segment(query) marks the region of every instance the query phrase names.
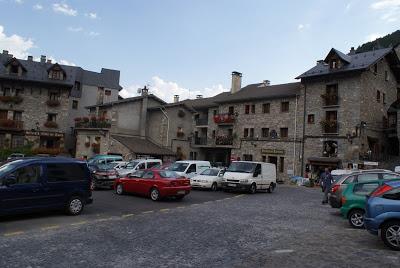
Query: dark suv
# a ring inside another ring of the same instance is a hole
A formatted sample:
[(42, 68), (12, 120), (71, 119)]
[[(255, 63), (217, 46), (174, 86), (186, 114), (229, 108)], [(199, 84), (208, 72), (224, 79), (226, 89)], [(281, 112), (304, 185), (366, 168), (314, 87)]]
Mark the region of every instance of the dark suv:
[(51, 158), (27, 158), (13, 161), (0, 166), (0, 215), (30, 212), (40, 210), (64, 209), (69, 215), (77, 215), (81, 213), (85, 205), (93, 202), (91, 190), (92, 182), (91, 175), (86, 162), (72, 159), (55, 157)]

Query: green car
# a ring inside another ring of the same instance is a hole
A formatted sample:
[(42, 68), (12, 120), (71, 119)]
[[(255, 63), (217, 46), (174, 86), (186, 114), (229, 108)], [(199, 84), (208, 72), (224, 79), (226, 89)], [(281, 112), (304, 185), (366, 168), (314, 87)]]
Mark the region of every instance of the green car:
[[(373, 192), (376, 188), (380, 186), (385, 182), (389, 181), (391, 180), (376, 180), (374, 181), (352, 183), (348, 184), (345, 190), (342, 195), (342, 206), (340, 210), (343, 217), (348, 220), (351, 226), (355, 228), (364, 228), (364, 221), (363, 217), (365, 212), (365, 207), (367, 199), (367, 195)], [(400, 180), (398, 179), (392, 179), (395, 180)]]

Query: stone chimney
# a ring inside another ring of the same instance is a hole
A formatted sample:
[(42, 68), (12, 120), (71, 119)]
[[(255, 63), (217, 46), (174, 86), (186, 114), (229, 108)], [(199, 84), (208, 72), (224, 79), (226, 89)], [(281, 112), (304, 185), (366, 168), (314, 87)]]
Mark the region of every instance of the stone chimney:
[(2, 54), (7, 55), (8, 54), (8, 50), (3, 50)]
[(42, 63), (46, 63), (46, 56), (45, 55), (41, 55), (40, 62)]
[(202, 99), (203, 97), (203, 95), (196, 95), (196, 99)]
[(51, 64), (53, 62), (51, 61), (53, 60), (49, 59), (48, 58), (47, 63)]
[(355, 51), (354, 47), (351, 47), (350, 51), (348, 55), (352, 55), (356, 54)]
[(33, 61), (33, 56), (28, 56), (27, 60), (29, 61)]
[(241, 85), (242, 73), (235, 71), (233, 71), (232, 74), (232, 81), (231, 90), (231, 94), (233, 94), (237, 92), (241, 89)]
[(174, 95), (174, 103), (180, 102), (179, 101), (179, 95)]

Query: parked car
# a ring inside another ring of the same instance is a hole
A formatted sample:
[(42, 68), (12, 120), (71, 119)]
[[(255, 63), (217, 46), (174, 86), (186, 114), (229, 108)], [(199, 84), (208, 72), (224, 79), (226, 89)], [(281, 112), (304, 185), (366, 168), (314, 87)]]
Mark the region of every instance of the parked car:
[(206, 169), (199, 174), (191, 178), (190, 181), (192, 187), (195, 188), (212, 189), (210, 190), (215, 191), (222, 186), (222, 178), (224, 173), (224, 169), (214, 168), (209, 168), (211, 169)]
[(109, 163), (112, 167), (113, 165), (113, 168), (117, 171), (124, 169), (128, 163), (129, 162), (123, 161), (117, 161)]
[[(337, 170), (332, 170), (331, 173), (333, 180), (334, 183), (338, 181), (345, 175), (347, 175), (353, 172), (355, 170), (343, 169), (335, 169)], [(320, 185), (323, 192), (323, 181), (321, 177), (320, 179)]]
[(377, 169), (373, 169), (369, 170), (358, 170), (354, 171), (349, 174), (345, 175), (332, 185), (331, 192), (329, 198), (329, 202), (332, 208), (340, 208), (342, 205), (341, 200), (343, 191), (344, 191), (349, 183), (365, 182), (379, 180), (400, 179), (400, 174), (394, 172), (389, 170)]
[(262, 162), (240, 161), (233, 161), (225, 172), (223, 176), (222, 189), (226, 191), (229, 190), (236, 190), (247, 191), (253, 194), (258, 190), (265, 190), (271, 193), (273, 192), (276, 186), (276, 168), (274, 164)]
[(120, 177), (124, 177), (137, 170), (144, 170), (152, 168), (159, 165), (162, 165), (162, 160), (158, 159), (136, 159), (138, 160), (129, 161), (131, 162), (127, 163), (125, 167), (119, 170), (118, 169), (118, 174)]
[(145, 196), (149, 196), (154, 202), (165, 197), (174, 197), (177, 199), (182, 199), (191, 192), (190, 180), (177, 174), (176, 172), (167, 170), (147, 170), (139, 177), (135, 176), (135, 173), (123, 178), (119, 178), (115, 180), (114, 187), (116, 194), (120, 195), (126, 193), (133, 193)]
[(96, 166), (103, 165), (118, 161), (123, 161), (123, 160), (122, 156), (118, 155), (95, 155), (94, 157), (90, 158), (87, 162), (90, 170), (93, 171)]
[(367, 202), (365, 216), (364, 220), (366, 229), (372, 234), (377, 235), (380, 233), (381, 238), (387, 246), (395, 250), (400, 250), (400, 181), (390, 181), (385, 183), (373, 192)]
[(108, 164), (104, 164), (93, 166), (92, 165), (93, 183), (94, 189), (103, 188), (108, 188), (112, 189), (114, 184), (114, 180), (118, 177), (117, 171), (114, 168), (114, 163), (110, 163)]
[(69, 215), (77, 215), (81, 213), (85, 205), (93, 203), (91, 188), (91, 175), (86, 163), (87, 162), (70, 159), (55, 157), (50, 158), (29, 158), (16, 160), (0, 166), (0, 215), (22, 213), (27, 213), (42, 210), (49, 210), (64, 209)]
[(20, 153), (13, 153), (11, 154), (7, 157), (7, 159), (8, 161), (17, 159), (24, 158), (25, 156), (24, 154)]
[(170, 166), (168, 170), (174, 171), (180, 175), (180, 176), (184, 176), (188, 178), (190, 178), (196, 175), (196, 174), (200, 174), (203, 170), (211, 168), (211, 165), (209, 161), (191, 160), (186, 160), (182, 161), (177, 161)]
[(364, 228), (364, 217), (366, 202), (367, 201), (366, 196), (370, 194), (377, 188), (386, 182), (383, 180), (378, 180), (376, 181), (365, 182), (357, 183), (351, 183), (347, 185), (347, 187), (342, 194), (342, 206), (340, 209), (342, 216), (349, 221), (350, 225), (355, 228)]

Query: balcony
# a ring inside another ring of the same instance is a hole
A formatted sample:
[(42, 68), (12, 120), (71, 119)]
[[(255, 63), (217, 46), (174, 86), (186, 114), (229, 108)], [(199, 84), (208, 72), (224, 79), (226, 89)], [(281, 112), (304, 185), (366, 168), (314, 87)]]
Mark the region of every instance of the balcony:
[(196, 126), (208, 126), (208, 118), (197, 118), (195, 122)]
[(46, 121), (44, 124), (45, 127), (48, 128), (54, 128), (52, 129), (58, 128), (58, 124), (56, 122), (52, 121)]
[(338, 122), (335, 120), (324, 120), (320, 122), (322, 129), (323, 133), (326, 134), (338, 134)]
[(235, 122), (235, 118), (233, 114), (229, 114), (228, 113), (224, 114), (218, 114), (213, 117), (215, 123), (218, 124), (229, 124), (229, 125), (234, 123)]
[(337, 106), (339, 103), (339, 99), (338, 95), (332, 94), (324, 94), (320, 96), (322, 98), (324, 102), (324, 106)]
[(24, 121), (20, 121), (8, 119), (0, 119), (0, 128), (10, 130), (23, 130), (24, 125), (23, 122)]
[(195, 137), (194, 141), (194, 145), (207, 145), (207, 138), (205, 137)]
[(75, 127), (78, 128), (111, 128), (111, 121), (103, 117), (98, 117), (92, 116), (91, 118), (85, 117), (79, 117), (74, 119), (75, 121)]
[(216, 136), (216, 140), (215, 141), (216, 145), (220, 145), (229, 146), (233, 145), (233, 136), (225, 135), (221, 136)]
[(23, 100), (24, 99), (20, 96), (0, 96), (0, 101), (4, 103), (11, 104), (20, 104)]
[(54, 100), (50, 99), (46, 101), (47, 106), (52, 107), (57, 107), (61, 105), (59, 104), (61, 104), (59, 100)]

